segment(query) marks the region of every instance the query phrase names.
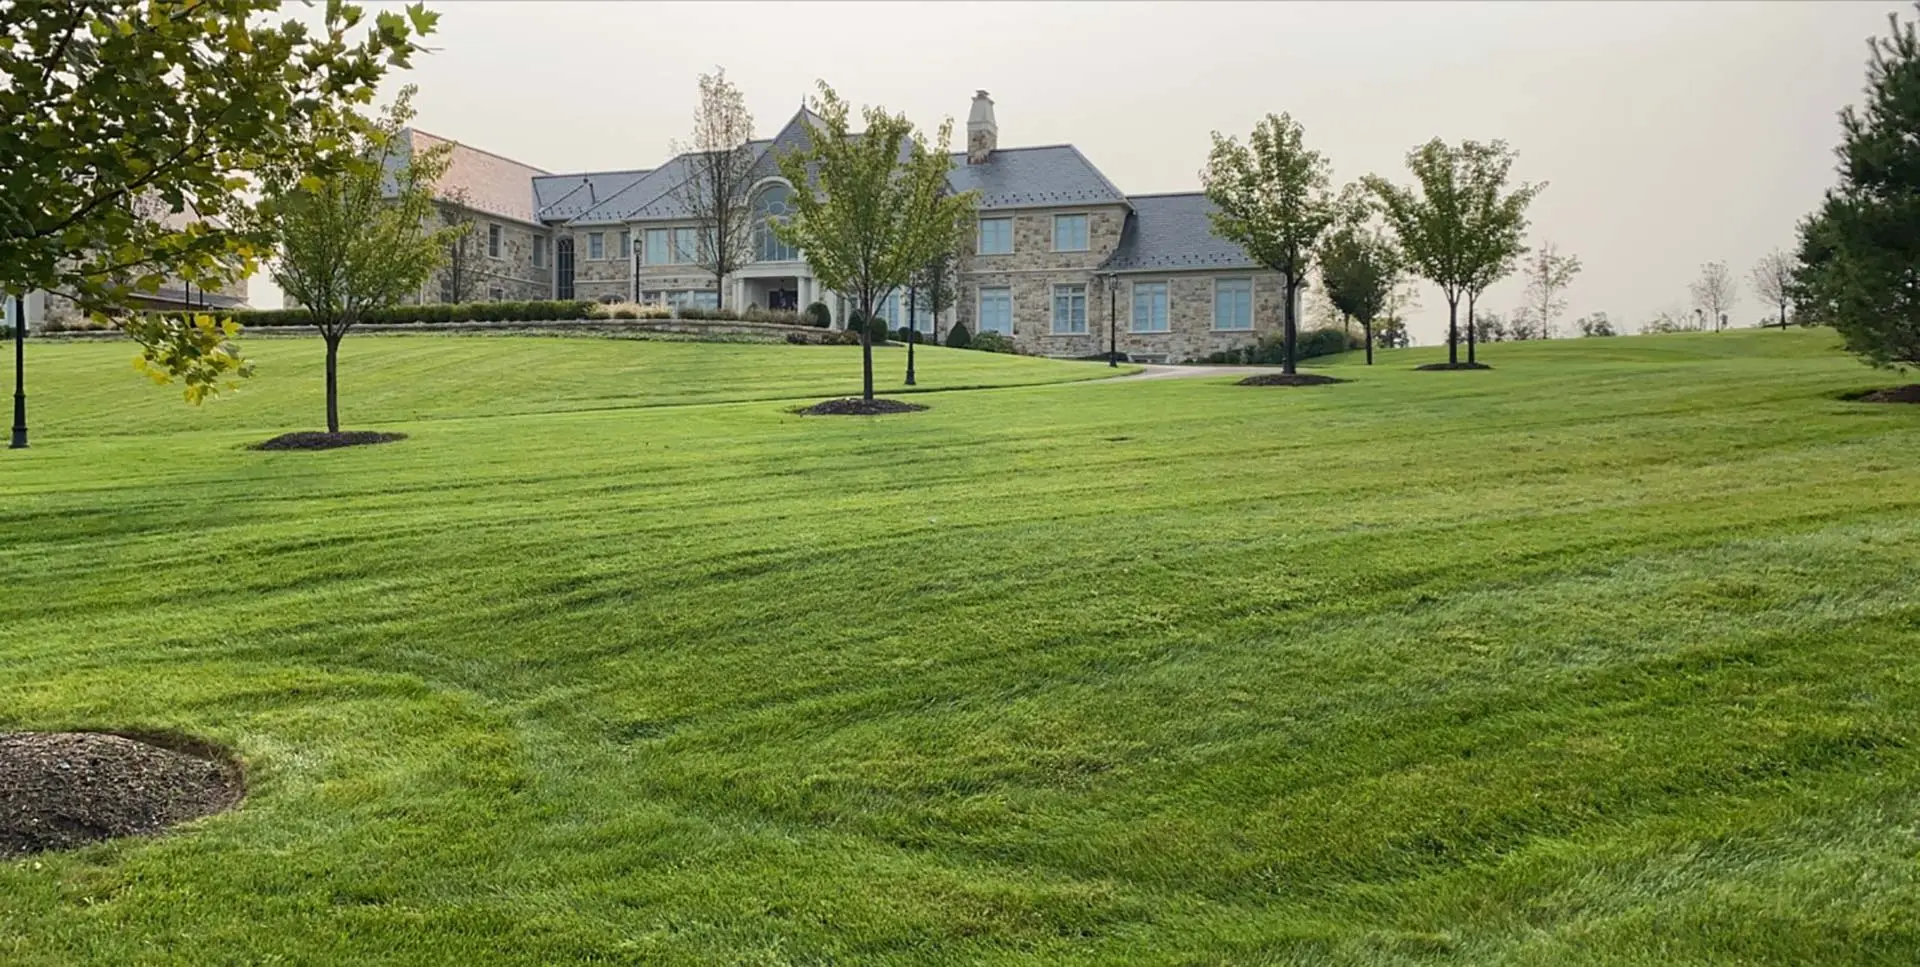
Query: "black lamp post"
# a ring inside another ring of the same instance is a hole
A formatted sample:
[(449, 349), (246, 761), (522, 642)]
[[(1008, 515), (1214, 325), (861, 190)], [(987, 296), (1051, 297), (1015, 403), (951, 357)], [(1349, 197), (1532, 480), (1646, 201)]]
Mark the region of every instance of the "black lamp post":
[(21, 449), (28, 447), (28, 434), (26, 418), (26, 398), (24, 390), (24, 336), (26, 324), (26, 316), (23, 296), (17, 293), (14, 297), (14, 321), (13, 330), (15, 357), (15, 369), (14, 414), (10, 444), (10, 449)]
[(1116, 302), (1118, 287), (1117, 275), (1109, 272), (1106, 276), (1107, 299), (1109, 310), (1109, 368), (1117, 368), (1117, 323)]
[(914, 348), (918, 338), (916, 305), (917, 301), (917, 286), (909, 285), (906, 310), (907, 326), (907, 365), (904, 384), (910, 386), (916, 385)]

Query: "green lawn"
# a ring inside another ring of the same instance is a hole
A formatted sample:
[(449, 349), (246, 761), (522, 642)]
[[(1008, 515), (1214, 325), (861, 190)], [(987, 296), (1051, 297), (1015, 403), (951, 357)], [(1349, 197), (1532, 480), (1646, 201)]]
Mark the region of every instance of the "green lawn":
[[(0, 865), (0, 964), (127, 964), (1916, 964), (1920, 939), (1920, 408), (1839, 402), (1836, 394), (1898, 382), (1840, 355), (1830, 332), (1691, 334), (1488, 347), (1493, 372), (1412, 373), (1435, 348), (1327, 363), (1352, 383), (1308, 390), (1234, 387), (1228, 378), (1039, 384), (1106, 374), (1104, 367), (929, 350), (923, 388), (1030, 384), (917, 396), (931, 411), (884, 418), (799, 418), (786, 409), (857, 386), (857, 350), (558, 339), (407, 337), (349, 339), (343, 373), (345, 423), (411, 433), (397, 445), (321, 453), (259, 453), (242, 444), (320, 422), (316, 341), (253, 340), (261, 374), (240, 396), (193, 410), (131, 371), (127, 344), (32, 347), (36, 448), (0, 458), (0, 728), (185, 729), (239, 749), (251, 776), (245, 806), (174, 834)], [(882, 384), (897, 387), (900, 353), (885, 350)]]

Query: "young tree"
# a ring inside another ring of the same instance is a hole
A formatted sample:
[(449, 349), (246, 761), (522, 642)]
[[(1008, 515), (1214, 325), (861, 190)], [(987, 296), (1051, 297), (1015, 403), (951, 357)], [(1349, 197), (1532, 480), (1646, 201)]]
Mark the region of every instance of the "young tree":
[[(1522, 183), (1503, 195), (1516, 155), (1504, 141), (1483, 142), (1465, 141), (1459, 150), (1465, 166), (1469, 262), (1469, 280), (1465, 288), (1468, 302), (1468, 364), (1477, 363), (1474, 317), (1479, 296), (1489, 287), (1511, 274), (1520, 256), (1527, 251), (1522, 239), (1528, 223), (1526, 210), (1545, 184)], [(1543, 318), (1540, 323), (1544, 337), (1546, 322)]]
[[(389, 69), (405, 69), (437, 17), (418, 5), (378, 14), (358, 39), (365, 12), (350, 4), (328, 4), (317, 33), (298, 20), (270, 21), (281, 0), (93, 0), (61, 3), (11, 2), (0, 14), (0, 232), (0, 293), (55, 292), (72, 300), (85, 312), (115, 312), (135, 293), (156, 291), (168, 276), (198, 287), (218, 287), (253, 271), (261, 240), (237, 229), (261, 168), (306, 165), (327, 147), (315, 135), (317, 122), (367, 100)], [(242, 366), (236, 353), (204, 353), (206, 327), (186, 315), (128, 329), (153, 371), (176, 374), (191, 386), (221, 384)], [(190, 213), (190, 218), (141, 218), (138, 198), (157, 198), (167, 213)], [(16, 443), (24, 445), (24, 394), (16, 394)]]
[(1540, 338), (1553, 339), (1557, 332), (1555, 322), (1568, 305), (1562, 295), (1583, 266), (1578, 256), (1561, 254), (1552, 242), (1546, 242), (1526, 259), (1524, 268), (1527, 304), (1540, 329)]
[(430, 228), (435, 211), (434, 186), (447, 167), (452, 145), (444, 144), (411, 153), (398, 134), (412, 117), (412, 86), (403, 89), (381, 119), (344, 124), (334, 136), (342, 154), (323, 177), (269, 178), (260, 208), (261, 225), (279, 253), (271, 275), (286, 294), (308, 310), (324, 341), (327, 432), (338, 433), (337, 355), (340, 342), (351, 329), (371, 313), (394, 305), (421, 286), (440, 266), (453, 227)]
[(1795, 262), (1791, 256), (1779, 249), (1774, 249), (1762, 257), (1753, 268), (1751, 278), (1756, 293), (1762, 301), (1777, 308), (1779, 326), (1784, 331), (1788, 324), (1788, 309), (1793, 300)]
[[(956, 279), (958, 273), (957, 252), (960, 240), (957, 235), (951, 245), (942, 249), (909, 280), (911, 295), (909, 302), (909, 326), (913, 326), (914, 314), (921, 309), (928, 311), (931, 317), (931, 344), (940, 345), (939, 316), (954, 305), (957, 297)], [(916, 327), (909, 339), (906, 385), (915, 385), (914, 343), (918, 335)], [(956, 223), (956, 228), (964, 228), (964, 223)]]
[(1283, 373), (1296, 373), (1299, 291), (1307, 280), (1318, 240), (1336, 218), (1335, 202), (1330, 191), (1330, 165), (1321, 154), (1304, 147), (1302, 127), (1287, 114), (1268, 116), (1256, 125), (1246, 146), (1215, 131), (1208, 165), (1201, 173), (1202, 186), (1215, 209), (1210, 215), (1213, 233), (1239, 244), (1256, 262), (1284, 276), (1283, 341)]
[(1583, 337), (1611, 337), (1616, 335), (1614, 328), (1605, 312), (1595, 312), (1588, 316), (1580, 318), (1576, 322), (1577, 327)]
[(479, 284), (481, 259), (485, 256), (480, 251), (481, 240), (476, 236), (476, 223), (470, 204), (469, 193), (463, 185), (450, 190), (443, 195), (439, 211), (442, 223), (447, 229), (443, 267), (440, 274), (440, 300), (447, 303), (463, 303), (473, 301)]
[(1410, 152), (1405, 160), (1419, 187), (1400, 187), (1372, 174), (1363, 181), (1379, 200), (1387, 220), (1394, 229), (1410, 267), (1440, 288), (1449, 308), (1448, 344), (1449, 364), (1457, 364), (1459, 339), (1458, 304), (1471, 282), (1475, 264), (1470, 248), (1472, 236), (1468, 218), (1467, 180), (1461, 152), (1436, 138)]
[(1726, 315), (1737, 299), (1737, 287), (1725, 261), (1715, 261), (1702, 264), (1700, 277), (1689, 286), (1695, 310), (1705, 313), (1706, 326), (1717, 332), (1724, 328)]
[[(821, 119), (808, 147), (787, 153), (778, 159), (781, 174), (795, 186), (792, 216), (771, 226), (778, 237), (804, 251), (822, 286), (853, 297), (863, 319), (872, 317), (875, 305), (925, 267), (971, 219), (976, 197), (973, 192), (949, 193), (951, 119), (943, 120), (932, 148), (904, 116), (891, 115), (877, 106), (862, 111), (865, 131), (856, 137), (850, 130), (850, 107), (823, 80), (812, 108)], [(872, 336), (862, 326), (863, 399), (873, 399)]]
[(1340, 195), (1340, 218), (1338, 224), (1324, 237), (1318, 258), (1326, 302), (1347, 319), (1356, 319), (1362, 324), (1367, 366), (1373, 363), (1376, 322), (1386, 310), (1402, 278), (1401, 255), (1391, 237), (1370, 224), (1374, 212), (1361, 193), (1351, 186)]
[(1470, 313), (1470, 339), (1477, 339), (1482, 343), (1495, 343), (1507, 340), (1512, 335), (1505, 321), (1498, 313), (1490, 312), (1474, 315)]
[(699, 254), (704, 268), (714, 276), (722, 308), (725, 300), (725, 278), (752, 260), (752, 193), (757, 155), (752, 145), (755, 124), (740, 90), (726, 78), (723, 67), (710, 74), (701, 74), (698, 80), (700, 96), (691, 142), (675, 146), (687, 159), (688, 177), (674, 188), (675, 195), (694, 220), (707, 228), (703, 249)]

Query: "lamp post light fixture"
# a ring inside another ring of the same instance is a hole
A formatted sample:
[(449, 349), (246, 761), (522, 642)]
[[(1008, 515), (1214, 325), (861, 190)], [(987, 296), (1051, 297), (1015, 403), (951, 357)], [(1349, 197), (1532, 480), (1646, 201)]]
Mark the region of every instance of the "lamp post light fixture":
[(1116, 302), (1119, 285), (1117, 275), (1111, 272), (1106, 275), (1107, 300), (1109, 309), (1109, 368), (1117, 368), (1117, 321)]

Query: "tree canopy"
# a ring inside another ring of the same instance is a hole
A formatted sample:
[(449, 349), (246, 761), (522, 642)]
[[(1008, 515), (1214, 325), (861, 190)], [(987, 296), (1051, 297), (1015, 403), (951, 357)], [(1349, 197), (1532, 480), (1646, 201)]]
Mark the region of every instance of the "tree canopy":
[[(771, 225), (777, 236), (803, 251), (818, 280), (826, 287), (854, 298), (863, 318), (871, 318), (875, 305), (922, 270), (972, 217), (974, 194), (949, 192), (951, 118), (942, 122), (932, 147), (903, 115), (892, 115), (876, 105), (863, 110), (864, 132), (851, 132), (852, 108), (823, 81), (811, 107), (822, 121), (812, 133), (810, 146), (786, 153), (777, 160), (782, 174), (794, 187), (791, 217)], [(873, 398), (871, 335), (862, 327), (863, 397)]]
[(1286, 113), (1265, 116), (1255, 127), (1246, 144), (1214, 131), (1213, 147), (1200, 181), (1214, 208), (1210, 218), (1214, 233), (1239, 245), (1256, 263), (1284, 275), (1285, 295), (1283, 310), (1284, 373), (1295, 373), (1298, 321), (1297, 294), (1309, 276), (1318, 242), (1338, 214), (1330, 188), (1330, 164), (1322, 154), (1305, 147), (1303, 127)]
[[(247, 190), (258, 186), (262, 171), (307, 169), (332, 146), (326, 133), (335, 117), (369, 101), (389, 69), (405, 68), (437, 17), (419, 4), (367, 18), (360, 6), (329, 0), (318, 32), (295, 20), (270, 21), (281, 0), (16, 0), (6, 5), (0, 58), (0, 291), (55, 291), (91, 312), (114, 312), (134, 293), (156, 291), (167, 278), (214, 288), (250, 274), (264, 247), (246, 228)], [(197, 352), (205, 327), (179, 322), (131, 329), (158, 371), (188, 374), (238, 357)], [(196, 374), (199, 386), (218, 382), (228, 371)]]
[(1351, 188), (1341, 195), (1341, 218), (1321, 243), (1319, 255), (1320, 273), (1327, 300), (1337, 312), (1361, 322), (1366, 343), (1367, 363), (1373, 363), (1374, 324), (1385, 312), (1403, 276), (1402, 254), (1391, 236), (1371, 222), (1375, 210), (1361, 192)]
[(1820, 208), (1801, 223), (1795, 298), (1804, 315), (1830, 323), (1841, 334), (1847, 348), (1873, 365), (1895, 368), (1920, 365), (1920, 286), (1915, 285), (1916, 265), (1920, 265), (1920, 43), (1914, 23), (1889, 14), (1889, 35), (1872, 40), (1864, 103), (1843, 108), (1838, 185), (1828, 191)]

